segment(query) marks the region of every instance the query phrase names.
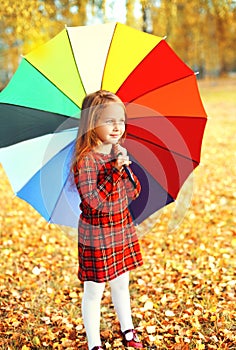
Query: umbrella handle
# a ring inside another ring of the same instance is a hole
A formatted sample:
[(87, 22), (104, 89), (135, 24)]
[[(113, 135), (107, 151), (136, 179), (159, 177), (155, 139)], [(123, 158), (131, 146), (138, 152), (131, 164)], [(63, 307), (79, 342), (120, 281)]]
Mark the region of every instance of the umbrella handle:
[(133, 185), (136, 190), (136, 188), (137, 186), (132, 174), (128, 167), (125, 165), (123, 165), (125, 171), (128, 176), (129, 179)]
[[(129, 179), (133, 185), (136, 190), (136, 188), (137, 186), (133, 176), (131, 172), (127, 166), (125, 165), (123, 165), (123, 167), (125, 171), (128, 176)], [(118, 157), (121, 155), (123, 155), (121, 152), (117, 154), (117, 158)]]

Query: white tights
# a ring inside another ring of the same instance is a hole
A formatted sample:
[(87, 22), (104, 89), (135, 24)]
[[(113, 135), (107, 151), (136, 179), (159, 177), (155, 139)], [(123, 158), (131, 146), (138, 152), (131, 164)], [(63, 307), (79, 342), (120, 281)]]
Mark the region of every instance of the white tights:
[[(84, 284), (84, 292), (82, 302), (82, 315), (84, 324), (86, 331), (88, 343), (89, 350), (91, 350), (95, 346), (101, 346), (100, 331), (100, 307), (101, 301), (105, 286), (105, 283), (98, 283), (90, 281), (86, 281)], [(134, 328), (131, 315), (130, 299), (129, 286), (129, 272), (127, 272), (109, 282), (111, 289), (112, 301), (114, 305), (121, 327), (121, 331)]]

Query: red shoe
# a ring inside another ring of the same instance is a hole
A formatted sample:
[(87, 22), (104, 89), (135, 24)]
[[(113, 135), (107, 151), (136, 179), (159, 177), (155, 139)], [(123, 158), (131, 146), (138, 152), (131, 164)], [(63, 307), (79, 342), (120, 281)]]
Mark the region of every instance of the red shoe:
[[(137, 335), (137, 333), (134, 329), (130, 329), (123, 332), (122, 331), (123, 341), (122, 340), (123, 344), (126, 347), (132, 347), (136, 349), (143, 349), (143, 346), (139, 339)], [(127, 340), (125, 336), (128, 333), (132, 332), (133, 336), (131, 340)]]

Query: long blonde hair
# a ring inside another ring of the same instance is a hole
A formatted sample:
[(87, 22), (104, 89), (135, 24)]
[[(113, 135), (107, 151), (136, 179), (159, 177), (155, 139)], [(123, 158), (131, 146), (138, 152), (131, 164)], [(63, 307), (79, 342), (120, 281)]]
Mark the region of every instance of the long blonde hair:
[[(125, 106), (118, 96), (111, 92), (104, 90), (100, 90), (93, 93), (86, 95), (83, 101), (82, 106), (81, 112), (80, 123), (79, 127), (72, 160), (71, 169), (73, 173), (75, 166), (84, 156), (101, 142), (96, 134), (95, 130), (96, 122), (102, 111), (106, 108), (108, 104), (113, 103), (118, 103), (122, 105), (125, 113), (125, 116), (127, 119)], [(121, 139), (124, 139), (126, 135), (125, 131)]]

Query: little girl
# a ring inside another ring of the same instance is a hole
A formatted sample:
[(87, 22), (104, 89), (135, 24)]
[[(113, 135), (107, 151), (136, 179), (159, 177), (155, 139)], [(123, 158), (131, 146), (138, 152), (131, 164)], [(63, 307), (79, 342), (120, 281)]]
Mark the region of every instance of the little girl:
[[(139, 340), (133, 325), (131, 313), (129, 287), (129, 271), (143, 264), (138, 240), (128, 207), (129, 201), (134, 199), (139, 195), (141, 187), (137, 178), (129, 167), (130, 163), (126, 149), (119, 144), (125, 139), (126, 115), (125, 106), (116, 95), (108, 91), (100, 90), (85, 97), (83, 102), (80, 123), (72, 165), (75, 181), (81, 200), (81, 212), (78, 229), (79, 272), (78, 277), (84, 284), (84, 292), (82, 302), (82, 314), (87, 336), (89, 350), (95, 350), (102, 349), (100, 335), (100, 306), (105, 284), (108, 280), (111, 290), (112, 299), (120, 324), (124, 346), (142, 349), (142, 344)], [(128, 174), (132, 176), (133, 183)]]

